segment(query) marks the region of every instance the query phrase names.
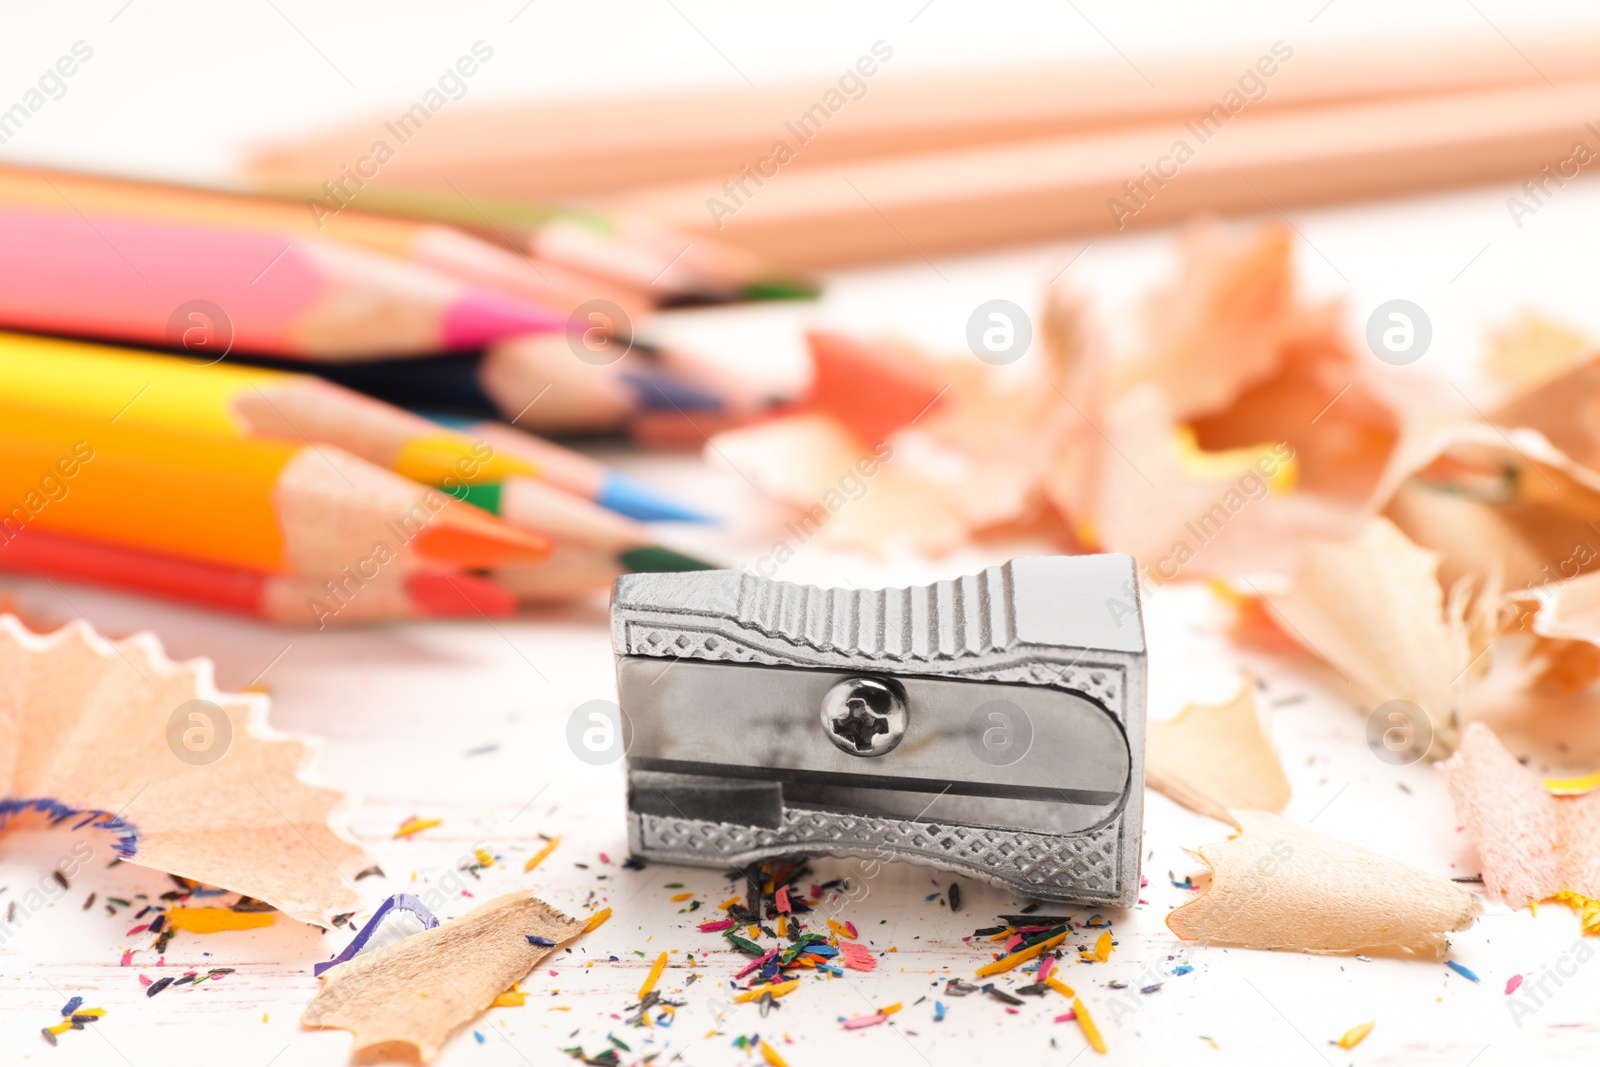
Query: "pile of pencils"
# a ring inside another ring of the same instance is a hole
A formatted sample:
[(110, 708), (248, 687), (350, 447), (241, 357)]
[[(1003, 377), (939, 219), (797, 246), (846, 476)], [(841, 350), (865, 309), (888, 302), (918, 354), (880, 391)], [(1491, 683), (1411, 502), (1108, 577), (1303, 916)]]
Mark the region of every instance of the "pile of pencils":
[(658, 545), (646, 521), (705, 521), (706, 517), (531, 431), (617, 431), (657, 413), (689, 409), (738, 418), (740, 403), (725, 384), (641, 343), (634, 326), (666, 302), (806, 295), (809, 287), (697, 240), (692, 254), (665, 250), (676, 239), (659, 227), (549, 212), (498, 244), (439, 220), (342, 211), (330, 220), (292, 202), (223, 191), (3, 167), (0, 171), (0, 570), (87, 581), (310, 627), (391, 618), (506, 616), (522, 605), (595, 593), (625, 570), (693, 570), (706, 564)]

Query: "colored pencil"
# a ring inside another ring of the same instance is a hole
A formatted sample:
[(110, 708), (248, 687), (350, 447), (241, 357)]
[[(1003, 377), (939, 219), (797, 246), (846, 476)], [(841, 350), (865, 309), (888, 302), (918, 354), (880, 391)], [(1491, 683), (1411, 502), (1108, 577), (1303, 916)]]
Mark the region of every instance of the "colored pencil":
[(548, 541), (333, 447), (155, 433), (100, 420), (86, 420), (12, 407), (0, 410), (0, 543), (26, 533), (29, 527), (267, 573), (372, 577), (383, 570), (477, 568), (539, 561), (548, 551)]
[(327, 238), (414, 263), (471, 285), (504, 293), (571, 314), (579, 305), (595, 299), (612, 300), (631, 315), (641, 316), (652, 306), (633, 286), (609, 283), (594, 276), (531, 257), (524, 249), (506, 247), (502, 240), (485, 240), (449, 225), (353, 210), (336, 211), (214, 188), (139, 181), (52, 170), (0, 166), (0, 206), (18, 210), (41, 210), (128, 219), (154, 219)]
[(471, 417), (432, 415), (435, 420), (458, 429), (468, 438), (487, 442), (500, 453), (520, 458), (536, 467), (545, 480), (573, 495), (593, 502), (616, 513), (641, 522), (678, 522), (709, 523), (715, 521), (712, 517), (674, 501), (652, 488), (598, 462), (583, 454), (545, 440), (505, 423), (478, 421)]
[(205, 365), (170, 356), (58, 339), (0, 332), (0, 396), (13, 406), (156, 432), (224, 438), (245, 437), (300, 443), (329, 444), (413, 480), (434, 486), (496, 481), (511, 475), (537, 475), (539, 465), (470, 439), (413, 414), (307, 374), (225, 362)]
[(400, 406), (504, 419), (528, 430), (544, 434), (613, 432), (626, 427), (631, 420), (654, 413), (692, 420), (710, 432), (725, 421), (743, 419), (765, 407), (761, 398), (739, 395), (737, 383), (715, 383), (687, 378), (632, 352), (614, 364), (596, 365), (581, 361), (572, 352), (564, 335), (530, 335), (490, 347), (480, 354), (319, 365), (318, 374), (347, 387)]
[[(1199, 117), (1233, 91), (1251, 107), (1283, 111), (1307, 105), (1568, 82), (1600, 76), (1595, 25), (1590, 22), (1556, 29), (1518, 31), (1516, 46), (1490, 25), (1429, 35), (1425, 48), (1411, 35), (1297, 35), (1286, 42), (1263, 41), (1257, 46), (1101, 57), (924, 72), (904, 67), (892, 41), (864, 42), (853, 62), (840, 62), (837, 75), (757, 88), (671, 90), (653, 85), (630, 95), (455, 107), (433, 117), (426, 134), (384, 165), (382, 183), (491, 197), (540, 199), (595, 196), (659, 183), (696, 182), (702, 218), (709, 198), (724, 196), (723, 182), (742, 183), (756, 204), (799, 172), (906, 154), (933, 153)], [(376, 123), (352, 123), (266, 152), (255, 164), (258, 174), (324, 178), (370, 147)], [(775, 158), (779, 142), (787, 144), (790, 159)]]
[(494, 580), (513, 594), (520, 603), (527, 605), (550, 604), (566, 602), (606, 589), (622, 574), (631, 571), (670, 571), (707, 569), (708, 565), (695, 561), (686, 561), (697, 565), (689, 566), (664, 558), (655, 561), (656, 565), (629, 567), (616, 557), (566, 545), (557, 545), (545, 563), (535, 567), (522, 566), (498, 568), (491, 572)]
[(316, 626), (400, 619), (505, 617), (514, 613), (517, 601), (507, 589), (484, 577), (465, 573), (413, 572), (340, 588), (333, 581), (249, 571), (29, 528), (0, 546), (0, 569), (16, 573), (86, 582), (287, 624)]
[[(455, 224), (530, 257), (612, 282), (661, 305), (676, 306), (744, 300), (809, 299), (821, 292), (817, 281), (705, 236), (688, 237), (645, 217), (478, 195), (469, 200), (458, 193), (390, 184), (370, 185), (360, 192), (362, 211)], [(322, 192), (292, 177), (267, 177), (259, 187), (263, 193), (317, 204)]]
[(104, 337), (180, 348), (217, 357), (230, 349), (309, 359), (354, 359), (471, 348), (533, 330), (565, 330), (567, 315), (489, 290), (469, 287), (434, 271), (343, 243), (266, 231), (52, 211), (0, 208), (0, 325), (47, 332)]
[(466, 434), (311, 375), (227, 362), (206, 366), (164, 355), (38, 336), (0, 333), (0, 394), (13, 406), (63, 413), (155, 431), (229, 437), (240, 436), (330, 444), (418, 482), (448, 487), (479, 482), (497, 482), (511, 475), (533, 475), (606, 508), (644, 520), (707, 521), (705, 517), (573, 451), (499, 424), (481, 423)]
[(712, 569), (712, 565), (660, 545), (647, 528), (543, 482), (525, 477), (511, 477), (500, 483), (465, 485), (451, 491), (454, 496), (487, 511), (516, 526), (537, 531), (555, 540), (559, 545), (582, 549), (614, 561), (622, 571), (674, 571)]
[(1572, 157), (1575, 140), (1600, 111), (1600, 80), (1557, 87), (1541, 85), (1290, 110), (1245, 111), (1203, 139), (1179, 121), (1108, 132), (814, 168), (770, 184), (719, 231), (705, 219), (704, 190), (693, 183), (637, 191), (618, 198), (616, 208), (652, 214), (677, 227), (705, 230), (756, 252), (782, 252), (797, 265), (816, 267), (963, 252), (1008, 242), (1037, 241), (1079, 233), (1116, 232), (1171, 224), (1199, 211), (1270, 215), (1282, 209), (1505, 179), (1523, 180)]

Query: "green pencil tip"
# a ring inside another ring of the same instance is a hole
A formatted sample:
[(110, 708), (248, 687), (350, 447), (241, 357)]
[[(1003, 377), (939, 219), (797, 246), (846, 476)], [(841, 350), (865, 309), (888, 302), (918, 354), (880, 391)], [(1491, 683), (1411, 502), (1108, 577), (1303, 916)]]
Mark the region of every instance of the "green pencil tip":
[(759, 281), (746, 286), (742, 294), (744, 299), (755, 301), (796, 300), (815, 299), (821, 295), (822, 289), (819, 283), (801, 279), (772, 278)]
[(718, 569), (713, 565), (660, 546), (648, 546), (623, 552), (617, 557), (620, 563), (632, 572), (674, 572)]
[(467, 503), (498, 515), (500, 510), (501, 498), (501, 486), (498, 482), (472, 485), (460, 485), (452, 487), (441, 487), (441, 491)]

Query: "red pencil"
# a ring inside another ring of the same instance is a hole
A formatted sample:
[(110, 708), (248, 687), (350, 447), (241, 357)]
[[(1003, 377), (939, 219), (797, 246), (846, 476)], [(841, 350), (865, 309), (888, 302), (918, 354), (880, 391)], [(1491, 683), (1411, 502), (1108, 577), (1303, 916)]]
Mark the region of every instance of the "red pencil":
[(354, 585), (348, 576), (324, 582), (310, 577), (272, 575), (54, 533), (30, 527), (0, 546), (0, 570), (93, 583), (287, 624), (315, 626), (398, 619), (507, 617), (517, 609), (515, 596), (495, 581), (466, 573), (418, 572), (386, 576)]

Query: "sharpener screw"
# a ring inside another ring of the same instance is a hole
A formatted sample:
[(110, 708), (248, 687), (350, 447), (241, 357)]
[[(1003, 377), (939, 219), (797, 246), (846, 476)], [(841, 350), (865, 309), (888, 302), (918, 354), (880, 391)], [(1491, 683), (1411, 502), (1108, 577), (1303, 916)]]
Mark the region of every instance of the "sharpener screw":
[(883, 755), (896, 747), (904, 735), (907, 721), (906, 702), (902, 688), (892, 681), (868, 677), (856, 677), (842, 680), (829, 688), (822, 703), (821, 718), (824, 731), (836, 747), (855, 756), (868, 757)]

